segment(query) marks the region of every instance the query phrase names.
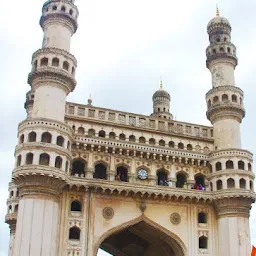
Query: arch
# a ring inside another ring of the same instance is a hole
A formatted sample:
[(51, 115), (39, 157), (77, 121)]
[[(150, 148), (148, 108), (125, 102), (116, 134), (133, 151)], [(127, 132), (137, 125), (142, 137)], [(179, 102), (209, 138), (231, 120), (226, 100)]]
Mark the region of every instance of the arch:
[(241, 160), (239, 161), (238, 162), (238, 169), (243, 170), (244, 170), (245, 166), (244, 162)]
[(154, 138), (150, 138), (149, 141), (150, 146), (151, 145), (155, 145), (156, 142)]
[[(84, 135), (85, 131), (86, 130), (82, 127), (80, 127), (77, 129), (77, 133), (80, 135)], [(88, 131), (88, 133), (89, 133), (89, 132)]]
[(56, 144), (59, 146), (63, 147), (64, 143), (64, 138), (62, 136), (58, 136), (56, 140)]
[(80, 240), (80, 229), (78, 227), (74, 226), (75, 227), (71, 227), (69, 230), (69, 240)]
[(217, 190), (219, 190), (223, 189), (223, 184), (222, 180), (217, 180), (216, 185)]
[(69, 13), (72, 17), (73, 13), (73, 10), (71, 9), (70, 8)]
[(165, 141), (161, 139), (160, 141), (159, 139), (159, 146), (165, 146)]
[(176, 175), (176, 187), (179, 188), (184, 188), (185, 185), (186, 187), (187, 178), (187, 174), (182, 171), (180, 173), (179, 171)]
[(219, 50), (221, 54), (222, 53), (224, 52), (224, 48), (222, 47), (221, 46)]
[(57, 10), (57, 6), (55, 4), (52, 8), (53, 11), (56, 11)]
[(67, 71), (69, 70), (69, 63), (66, 61), (64, 61), (63, 64), (63, 69)]
[(47, 143), (51, 143), (52, 137), (52, 135), (48, 132), (44, 132), (41, 137), (41, 142)]
[(24, 134), (22, 134), (19, 139), (19, 143), (21, 144), (24, 143)]
[(216, 49), (213, 49), (213, 53), (216, 54)]
[(122, 132), (119, 136), (119, 140), (121, 140), (125, 141), (126, 139), (126, 135), (123, 133)]
[(207, 214), (204, 212), (202, 211), (198, 213), (198, 223), (202, 223), (206, 224), (207, 222)]
[(187, 150), (192, 151), (193, 148), (191, 144), (187, 144)]
[(55, 56), (52, 60), (52, 66), (57, 67), (59, 66), (59, 59), (56, 57)]
[(85, 175), (85, 168), (86, 164), (84, 160), (82, 159), (75, 159), (72, 163), (72, 168), (71, 175), (77, 176), (84, 175)]
[(110, 140), (111, 139), (115, 139), (116, 138), (116, 134), (114, 132), (110, 132), (109, 135)]
[(179, 253), (175, 256), (182, 256), (187, 255), (187, 251), (186, 247), (184, 243), (177, 235), (173, 233), (169, 230), (162, 226), (154, 222), (148, 218), (144, 215), (141, 215), (141, 216), (137, 218), (121, 224), (105, 232), (99, 239), (95, 244), (93, 256), (97, 255), (98, 250), (103, 242), (109, 237), (113, 235), (121, 232), (126, 230), (130, 227), (136, 226), (135, 225), (143, 222), (155, 229), (160, 231), (164, 234), (168, 236), (169, 238), (175, 242), (174, 248), (173, 249)]
[(200, 236), (199, 239), (199, 249), (207, 249), (208, 247), (208, 238), (205, 236)]
[(104, 130), (100, 130), (98, 134), (99, 137), (101, 137), (105, 138), (106, 134)]
[(45, 165), (49, 166), (50, 160), (50, 156), (46, 153), (42, 153), (41, 155), (40, 153), (39, 162), (40, 165)]
[(178, 149), (184, 149), (184, 144), (181, 142), (179, 142), (178, 145)]
[(40, 66), (48, 66), (48, 58), (45, 57), (41, 59), (40, 62)]
[(141, 136), (140, 138), (139, 136), (139, 143), (145, 144), (146, 142), (146, 141), (145, 137)]
[(215, 165), (216, 171), (221, 171), (222, 169), (222, 163), (221, 162), (217, 162)]
[(230, 47), (227, 47), (227, 52), (230, 53), (231, 51)]
[(17, 213), (18, 211), (18, 204), (16, 204), (14, 209), (14, 213)]
[(21, 164), (22, 155), (21, 157), (21, 155), (18, 155), (17, 159), (17, 163), (16, 165), (18, 168)]
[(34, 157), (33, 153), (27, 153), (26, 156), (26, 164), (28, 165), (33, 164), (33, 155)]
[(157, 170), (157, 179), (158, 183), (157, 184), (161, 186), (168, 186), (168, 182), (167, 184), (168, 178), (168, 172), (164, 169), (161, 169)]
[(169, 143), (169, 147), (172, 148), (176, 147), (175, 146), (175, 145), (174, 141), (170, 141)]
[(61, 9), (62, 12), (65, 12), (66, 10), (65, 6), (62, 6)]
[(10, 195), (9, 198), (12, 198), (14, 196), (14, 192), (12, 191), (10, 191)]
[(11, 212), (12, 214), (12, 205), (9, 205), (8, 210), (9, 215)]
[(235, 188), (235, 183), (234, 179), (230, 178), (228, 179), (227, 180), (227, 188)]
[(199, 173), (194, 176), (195, 182), (195, 186), (194, 188), (198, 190), (205, 190), (205, 176), (203, 174)]
[(239, 187), (243, 189), (247, 188), (246, 187), (246, 180), (243, 178), (242, 177), (239, 181)]
[(116, 168), (116, 179), (117, 181), (128, 182), (128, 168), (126, 166), (122, 165)]
[(219, 97), (218, 96), (214, 96), (213, 101), (213, 103), (217, 103), (219, 101)]
[(60, 169), (62, 166), (62, 158), (59, 156), (58, 155), (55, 159), (55, 167)]
[(232, 102), (236, 102), (235, 103), (237, 102), (237, 97), (234, 93), (232, 96)]
[(222, 97), (222, 101), (224, 102), (228, 102), (228, 95), (227, 94), (223, 94)]
[(251, 163), (248, 163), (248, 171), (252, 171), (252, 167)]
[(95, 136), (95, 130), (93, 129), (89, 129), (88, 132), (88, 136), (93, 136), (91, 137)]
[(131, 142), (135, 142), (136, 140), (136, 139), (134, 135), (130, 135), (129, 138), (130, 143)]
[(94, 171), (93, 178), (98, 179), (107, 179), (107, 169), (105, 165), (101, 163), (99, 163), (95, 165), (95, 169)]
[(252, 190), (254, 190), (253, 181), (251, 179), (249, 183), (250, 187), (250, 190), (254, 191)]
[(71, 74), (74, 75), (75, 73), (75, 68), (72, 66)]
[(229, 160), (227, 161), (226, 162), (226, 169), (234, 169), (234, 166), (233, 161)]
[(82, 208), (81, 206), (81, 202), (77, 200), (73, 201), (72, 200), (70, 210), (73, 211), (77, 212), (81, 212)]

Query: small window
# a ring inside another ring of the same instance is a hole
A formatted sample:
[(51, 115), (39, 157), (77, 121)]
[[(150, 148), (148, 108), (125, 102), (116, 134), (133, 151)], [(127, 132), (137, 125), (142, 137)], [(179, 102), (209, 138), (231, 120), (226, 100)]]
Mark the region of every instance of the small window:
[(26, 156), (26, 164), (29, 165), (33, 164), (33, 154), (32, 153), (28, 153)]
[(154, 138), (150, 138), (149, 141), (150, 146), (151, 145), (155, 145), (155, 139)]
[(55, 167), (60, 169), (62, 166), (62, 158), (59, 156), (57, 156), (55, 160)]
[(100, 130), (102, 131), (99, 131), (98, 135), (99, 137), (103, 137), (103, 139), (106, 135), (105, 131), (104, 130)]
[(242, 179), (239, 180), (239, 184), (240, 188), (245, 189), (246, 187), (246, 180), (242, 178)]
[(158, 185), (163, 186), (168, 186), (167, 180), (168, 182), (168, 176), (166, 171), (164, 170), (159, 170), (158, 172), (157, 170)]
[(232, 52), (231, 51), (229, 47), (227, 47), (227, 48), (228, 53)]
[(47, 143), (51, 143), (52, 137), (52, 135), (48, 132), (44, 132), (46, 133), (43, 133), (41, 138), (41, 142)]
[(98, 179), (107, 179), (107, 169), (105, 165), (101, 163), (100, 163), (95, 166), (95, 170), (94, 173), (93, 178)]
[(72, 171), (71, 175), (76, 176), (84, 175), (85, 173), (85, 163), (82, 159), (80, 160), (74, 160), (72, 164)]
[(64, 61), (63, 64), (63, 69), (67, 71), (69, 70), (69, 63), (66, 61)]
[(202, 212), (199, 212), (198, 215), (198, 223), (207, 223), (207, 217), (206, 213)]
[(223, 184), (221, 180), (218, 180), (216, 184), (217, 186), (217, 190), (219, 190), (223, 189)]
[(229, 160), (226, 162), (226, 169), (234, 169), (234, 166), (233, 161)]
[(121, 166), (117, 168), (116, 171), (116, 179), (117, 181), (128, 182), (128, 170), (125, 166)]
[(217, 162), (216, 165), (216, 171), (221, 171), (222, 170), (222, 166), (221, 162)]
[(202, 249), (207, 249), (208, 245), (207, 246), (208, 242), (208, 238), (204, 236), (200, 236), (202, 237), (199, 237), (199, 248)]
[(110, 140), (111, 139), (115, 139), (116, 138), (116, 134), (114, 132), (110, 132), (109, 135)]
[(238, 161), (238, 169), (243, 170), (244, 170), (245, 165), (243, 161), (239, 160), (241, 161)]
[(234, 179), (230, 178), (227, 180), (227, 188), (235, 188), (235, 183)]
[(180, 142), (179, 144), (178, 142), (178, 149), (184, 149), (184, 144)]
[(237, 102), (237, 97), (234, 93), (232, 96), (232, 102), (236, 102), (235, 103)]
[(119, 140), (125, 141), (126, 138), (125, 133), (124, 135), (123, 133), (119, 135)]
[(214, 96), (213, 101), (213, 103), (215, 103), (219, 101), (219, 100), (218, 96)]
[(70, 228), (69, 233), (69, 239), (72, 240), (80, 240), (80, 230), (79, 228), (75, 226), (75, 227)]
[(159, 146), (165, 146), (165, 141), (164, 140), (160, 140), (159, 142)]
[(95, 136), (95, 130), (93, 129), (89, 129), (88, 132), (88, 136), (92, 136), (91, 137)]
[(69, 13), (72, 17), (73, 13), (73, 10), (71, 9), (70, 8)]
[(139, 143), (145, 144), (146, 142), (146, 141), (145, 137), (140, 137), (139, 139)]
[(40, 165), (45, 165), (49, 166), (50, 160), (50, 156), (48, 154), (44, 153), (40, 155), (39, 162)]
[(59, 59), (57, 58), (53, 58), (52, 61), (52, 66), (57, 67), (59, 66)]
[(248, 163), (248, 171), (252, 171), (252, 167), (251, 163)]
[(23, 133), (20, 137), (19, 143), (21, 144), (24, 143), (24, 135)]
[(135, 140), (136, 140), (134, 135), (130, 135), (129, 138), (130, 143), (131, 142), (135, 142)]
[(85, 131), (83, 127), (79, 127), (77, 131), (78, 134), (80, 135), (84, 135)]
[(62, 6), (61, 9), (62, 12), (65, 12), (66, 10), (65, 6)]
[(169, 147), (172, 148), (176, 147), (175, 146), (175, 143), (172, 141), (169, 142)]
[(53, 11), (56, 11), (57, 10), (57, 6), (55, 4), (52, 8)]
[(227, 94), (223, 94), (222, 97), (222, 101), (226, 103), (227, 101), (228, 103), (228, 95)]
[(176, 177), (176, 181), (177, 179), (176, 183), (176, 187), (179, 188), (185, 188), (187, 180), (187, 176), (185, 175), (186, 174), (181, 172), (177, 174)]
[(80, 202), (76, 200), (77, 201), (72, 201), (71, 206), (71, 211), (81, 212), (81, 203)]
[(48, 58), (42, 58), (40, 64), (42, 66), (48, 66)]
[(64, 138), (62, 136), (58, 136), (56, 142), (57, 145), (63, 147), (64, 143)]
[(31, 142), (35, 142), (36, 140), (36, 133), (34, 132), (30, 132), (28, 136), (28, 141)]

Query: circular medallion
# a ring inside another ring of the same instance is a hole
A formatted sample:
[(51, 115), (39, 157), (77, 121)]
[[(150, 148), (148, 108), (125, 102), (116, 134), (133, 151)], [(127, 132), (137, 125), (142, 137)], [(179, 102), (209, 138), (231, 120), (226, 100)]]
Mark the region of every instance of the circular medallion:
[(142, 180), (144, 180), (148, 178), (148, 174), (147, 170), (143, 169), (139, 169), (138, 172), (138, 178)]
[(170, 217), (171, 223), (176, 225), (180, 223), (181, 222), (181, 218), (180, 214), (176, 213), (172, 213)]
[(114, 211), (113, 208), (109, 207), (106, 207), (102, 210), (102, 214), (104, 218), (108, 220), (112, 219), (114, 215)]

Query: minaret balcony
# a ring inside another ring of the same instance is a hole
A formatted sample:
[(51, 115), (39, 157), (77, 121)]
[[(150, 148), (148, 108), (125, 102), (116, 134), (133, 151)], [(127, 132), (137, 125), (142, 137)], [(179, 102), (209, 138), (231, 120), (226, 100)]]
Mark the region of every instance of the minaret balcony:
[(222, 52), (224, 53), (217, 53), (217, 52), (210, 55), (207, 55), (206, 65), (209, 69), (211, 65), (215, 63), (222, 62), (226, 62), (231, 64), (235, 67), (237, 66), (238, 62), (238, 61), (237, 57), (233, 54), (232, 53), (228, 53)]

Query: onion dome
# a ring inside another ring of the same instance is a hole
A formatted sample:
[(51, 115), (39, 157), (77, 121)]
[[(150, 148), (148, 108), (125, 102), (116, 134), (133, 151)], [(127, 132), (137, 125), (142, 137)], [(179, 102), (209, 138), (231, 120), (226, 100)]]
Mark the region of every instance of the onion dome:
[(154, 93), (152, 99), (153, 97), (153, 101), (155, 98), (162, 97), (168, 98), (169, 101), (170, 99), (170, 94), (166, 91), (163, 89), (162, 81), (161, 80), (160, 89), (158, 90)]
[(217, 17), (212, 18), (209, 22), (207, 26), (207, 30), (208, 32), (215, 28), (222, 27), (220, 26), (225, 26), (229, 28), (231, 31), (231, 25), (229, 21), (225, 17), (221, 17), (219, 13), (219, 9), (217, 7), (216, 16)]

